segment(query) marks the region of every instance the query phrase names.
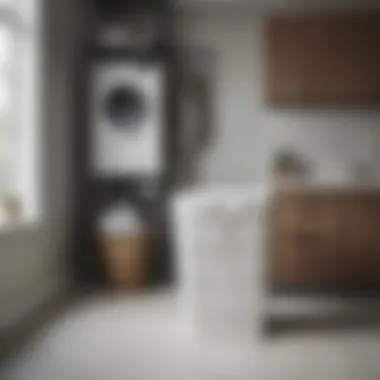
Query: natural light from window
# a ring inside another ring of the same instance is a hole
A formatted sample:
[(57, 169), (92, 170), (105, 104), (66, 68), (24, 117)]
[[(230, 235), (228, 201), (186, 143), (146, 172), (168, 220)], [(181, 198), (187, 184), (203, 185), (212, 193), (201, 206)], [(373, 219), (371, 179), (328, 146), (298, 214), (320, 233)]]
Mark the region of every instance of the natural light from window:
[(37, 149), (37, 109), (38, 105), (37, 86), (37, 45), (36, 0), (0, 0), (0, 226), (7, 224), (14, 224), (35, 218), (38, 209), (37, 184), (37, 165), (38, 159), (36, 155)]

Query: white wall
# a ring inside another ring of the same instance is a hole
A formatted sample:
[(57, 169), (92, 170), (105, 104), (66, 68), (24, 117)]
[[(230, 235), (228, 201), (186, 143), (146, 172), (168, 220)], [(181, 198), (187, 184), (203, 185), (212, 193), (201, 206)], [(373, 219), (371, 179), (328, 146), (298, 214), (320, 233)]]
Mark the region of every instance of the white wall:
[(41, 218), (38, 222), (10, 230), (0, 230), (0, 329), (17, 322), (20, 318), (24, 318), (48, 300), (62, 292), (68, 286), (68, 273), (66, 265), (67, 248), (70, 231), (71, 181), (73, 129), (74, 116), (71, 101), (73, 89), (73, 72), (78, 46), (77, 32), (82, 14), (76, 0), (43, 0), (43, 18), (45, 22), (42, 39), (43, 65), (41, 92), (42, 96), (41, 139), (40, 144), (41, 152), (40, 157), (41, 187), (42, 192), (41, 203)]
[(186, 44), (208, 48), (214, 51), (215, 59), (213, 69), (213, 109), (215, 116), (214, 141), (206, 153), (200, 169), (201, 180), (205, 182), (260, 181), (267, 179), (269, 165), (277, 147), (290, 146), (305, 156), (315, 166), (314, 175), (319, 178), (329, 178), (346, 177), (351, 163), (356, 160), (370, 162), (380, 162), (380, 112), (374, 111), (289, 111), (283, 112), (267, 109), (264, 105), (263, 81), (265, 44), (264, 37), (265, 17), (252, 11), (224, 10), (219, 11), (215, 9), (211, 11), (190, 11), (182, 16), (180, 25), (182, 29), (182, 41)]

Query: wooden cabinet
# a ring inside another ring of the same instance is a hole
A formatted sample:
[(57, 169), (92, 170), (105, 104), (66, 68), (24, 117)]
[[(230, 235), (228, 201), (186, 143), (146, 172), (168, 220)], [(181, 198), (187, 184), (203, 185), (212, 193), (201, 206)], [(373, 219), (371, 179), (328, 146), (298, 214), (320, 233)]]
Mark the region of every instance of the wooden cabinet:
[(276, 106), (295, 106), (356, 105), (363, 106), (380, 103), (380, 13), (365, 14), (367, 13), (347, 14), (283, 16), (271, 19), (268, 23), (267, 38), (266, 44), (267, 48), (266, 66), (267, 72), (267, 100), (269, 104)]
[(271, 255), (270, 266), (270, 274), (273, 284), (277, 287), (336, 288), (352, 287), (360, 289), (370, 286), (380, 286), (380, 194), (319, 193), (308, 192), (300, 194), (278, 194), (274, 200), (271, 219), (270, 238)]

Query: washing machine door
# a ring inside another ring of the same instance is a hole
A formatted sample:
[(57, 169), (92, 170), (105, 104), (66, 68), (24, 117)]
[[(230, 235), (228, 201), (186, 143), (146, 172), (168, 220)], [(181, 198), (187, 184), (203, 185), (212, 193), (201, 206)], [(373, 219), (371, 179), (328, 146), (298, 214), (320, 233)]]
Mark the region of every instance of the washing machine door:
[(164, 139), (163, 135), (165, 118), (164, 87), (164, 71), (160, 65), (141, 65), (133, 62), (107, 63), (94, 64), (93, 73), (93, 85), (91, 95), (91, 128), (92, 134), (91, 163), (96, 175), (107, 176), (141, 175), (145, 176), (158, 175), (163, 171), (164, 157)]
[(118, 129), (123, 129), (131, 132), (134, 130), (138, 130), (143, 125), (147, 110), (144, 96), (139, 89), (130, 85), (119, 85), (109, 90), (104, 99), (104, 115), (111, 127)]

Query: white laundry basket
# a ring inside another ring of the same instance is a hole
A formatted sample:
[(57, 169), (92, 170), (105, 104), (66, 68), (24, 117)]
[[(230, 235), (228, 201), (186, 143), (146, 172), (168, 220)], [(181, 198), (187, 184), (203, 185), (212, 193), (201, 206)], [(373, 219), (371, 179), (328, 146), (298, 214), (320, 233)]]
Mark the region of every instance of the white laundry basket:
[(228, 338), (252, 341), (260, 335), (264, 310), (265, 290), (265, 222), (267, 191), (261, 188), (247, 188), (245, 189), (206, 189), (184, 193), (177, 197), (174, 203), (174, 222), (180, 309), (183, 329), (195, 337), (210, 339), (223, 339)]

